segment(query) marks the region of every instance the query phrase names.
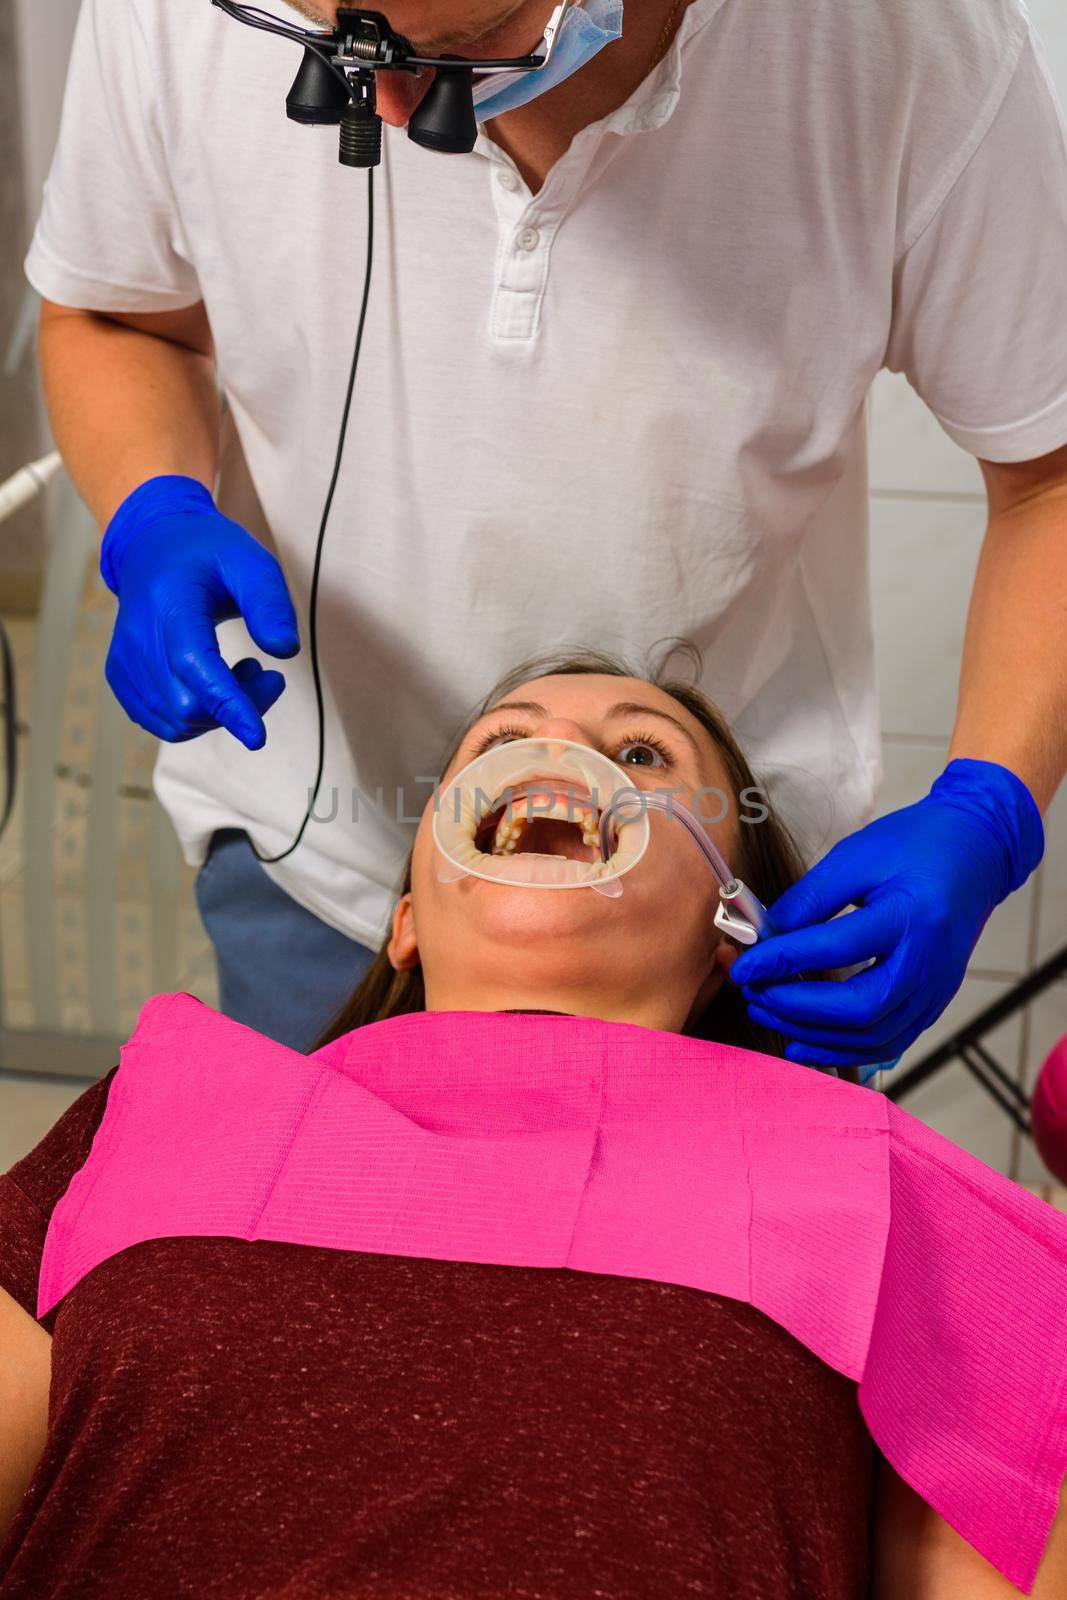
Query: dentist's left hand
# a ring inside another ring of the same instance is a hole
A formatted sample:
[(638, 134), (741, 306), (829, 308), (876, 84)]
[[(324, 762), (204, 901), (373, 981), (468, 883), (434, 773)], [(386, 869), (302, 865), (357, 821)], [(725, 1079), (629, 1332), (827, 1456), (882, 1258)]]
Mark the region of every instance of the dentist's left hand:
[[(743, 989), (751, 1019), (789, 1038), (787, 1059), (814, 1066), (862, 1066), (900, 1056), (946, 1007), (963, 980), (970, 956), (993, 909), (1024, 882), (1043, 855), (1044, 831), (1036, 802), (1017, 776), (997, 763), (960, 758), (951, 762), (923, 800), (878, 819), (839, 843), (768, 909), (777, 933), (742, 953), (733, 963), (728, 978)], [(803, 974), (849, 967), (874, 959), (874, 964), (840, 981), (785, 981)], [(858, 909), (837, 917), (850, 904)]]

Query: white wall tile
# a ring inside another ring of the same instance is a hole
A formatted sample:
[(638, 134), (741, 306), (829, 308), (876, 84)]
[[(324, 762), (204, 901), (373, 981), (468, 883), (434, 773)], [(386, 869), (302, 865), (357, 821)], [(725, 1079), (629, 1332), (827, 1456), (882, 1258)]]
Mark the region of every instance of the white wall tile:
[(48, 1084), (0, 1078), (0, 1172), (6, 1172), (10, 1166), (33, 1148), (66, 1110), (85, 1090), (85, 1086), (61, 1084)]
[(984, 483), (976, 460), (952, 441), (903, 375), (883, 371), (878, 374), (871, 390), (870, 481), (874, 491), (894, 491), (984, 494)]
[(954, 723), (965, 625), (970, 595), (986, 526), (985, 506), (941, 502), (875, 501), (871, 505), (871, 588), (883, 728), (892, 734), (950, 737)]
[[(872, 591), (883, 726), (889, 736), (883, 752), (886, 772), (879, 809), (885, 812), (919, 797), (943, 766), (955, 713), (963, 628), (985, 522), (984, 486), (978, 463), (953, 443), (901, 374), (880, 373), (871, 393)], [(948, 1019), (972, 1014), (995, 990), (974, 973), (1021, 973), (1067, 944), (1067, 787), (1046, 816), (1046, 853), (1043, 865), (1027, 885), (994, 913), (972, 958), (971, 975), (948, 1011)], [(1067, 105), (1067, 9), (1061, 0), (1027, 0), (1062, 105)], [(1067, 984), (1031, 1007), (1026, 1055), (1031, 1079), (1054, 1040), (1067, 1032)], [(1007, 1130), (1012, 1126), (963, 1068), (952, 1067), (946, 1082), (961, 1082), (961, 1117), (977, 1116), (976, 1138), (984, 1138), (985, 1101)], [(949, 1089), (932, 1084), (915, 1098), (949, 1109), (955, 1104)], [(947, 1030), (945, 1017), (910, 1053), (923, 1053)], [(1031, 1148), (1027, 1170), (1046, 1176)]]
[(1052, 77), (1062, 103), (1067, 103), (1067, 13), (1061, 0), (1026, 0), (1026, 8), (1040, 37)]
[[(949, 1063), (900, 1103), (900, 1107), (1004, 1175), (1009, 1175), (1013, 1154), (1013, 1122), (961, 1063)], [(1010, 984), (968, 977), (942, 1017), (916, 1043), (891, 1074), (881, 1074), (881, 1088), (886, 1088), (957, 1028), (1008, 991)], [(1022, 1027), (1021, 1014), (1006, 1021), (984, 1041), (1007, 1072), (1014, 1077), (1017, 1071)]]
[(877, 804), (877, 814), (882, 815), (912, 803), (927, 793), (930, 786), (947, 762), (948, 739), (940, 743), (912, 743), (906, 740), (884, 742), (882, 752), (884, 774)]
[[(1035, 885), (1032, 879), (993, 911), (972, 955), (970, 967), (994, 973), (1023, 974), (1029, 969), (1029, 944)], [(915, 745), (893, 741), (883, 745), (884, 779), (878, 802), (878, 815), (904, 807), (923, 797), (946, 764), (948, 745)]]
[[(872, 387), (871, 482), (874, 491), (928, 491), (984, 494), (984, 483), (976, 460), (951, 441), (927, 406), (920, 400), (903, 375), (882, 371)], [(1062, 0), (1027, 0), (1027, 8), (1036, 28), (1061, 105), (1067, 107), (1067, 9)]]

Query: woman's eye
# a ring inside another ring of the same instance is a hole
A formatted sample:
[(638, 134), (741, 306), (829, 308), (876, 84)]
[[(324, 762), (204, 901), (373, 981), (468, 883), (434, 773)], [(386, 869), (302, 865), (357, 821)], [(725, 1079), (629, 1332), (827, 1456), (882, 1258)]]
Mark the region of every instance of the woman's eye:
[(525, 738), (527, 735), (524, 730), (509, 727), (505, 727), (494, 731), (486, 736), (479, 742), (475, 754), (480, 756), (499, 742)]
[[(672, 764), (670, 752), (656, 739), (649, 736), (629, 740), (620, 746), (614, 758), (621, 764), (657, 769)], [(479, 756), (502, 743), (517, 739), (525, 739), (531, 737), (527, 730), (511, 726), (506, 726), (494, 730), (484, 736), (477, 746), (474, 755)]]
[[(659, 767), (666, 764), (666, 754), (658, 744), (643, 740), (634, 741), (622, 746), (616, 758), (620, 765), (633, 765)], [(638, 759), (630, 759), (627, 752), (636, 752)]]

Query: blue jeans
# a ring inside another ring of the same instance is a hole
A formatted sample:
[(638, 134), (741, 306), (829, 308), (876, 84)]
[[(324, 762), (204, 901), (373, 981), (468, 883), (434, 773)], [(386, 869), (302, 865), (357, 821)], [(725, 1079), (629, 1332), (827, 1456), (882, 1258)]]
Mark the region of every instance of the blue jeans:
[(343, 1002), (350, 996), (377, 953), (332, 928), (287, 896), (265, 873), (243, 828), (216, 829), (205, 861), (196, 876), (195, 891), (201, 918), (215, 951), (219, 988), (219, 1009), (223, 1014), (304, 1053)]

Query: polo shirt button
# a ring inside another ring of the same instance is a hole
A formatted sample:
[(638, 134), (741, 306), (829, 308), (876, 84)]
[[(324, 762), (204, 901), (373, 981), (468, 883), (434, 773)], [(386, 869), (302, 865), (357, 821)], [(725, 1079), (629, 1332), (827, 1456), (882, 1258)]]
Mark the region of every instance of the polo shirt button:
[(518, 185), (518, 180), (516, 175), (513, 170), (502, 165), (497, 167), (497, 181), (505, 190), (514, 191)]
[(530, 226), (524, 226), (517, 234), (515, 238), (515, 244), (518, 249), (528, 252), (534, 250), (538, 245), (540, 236), (538, 228)]

